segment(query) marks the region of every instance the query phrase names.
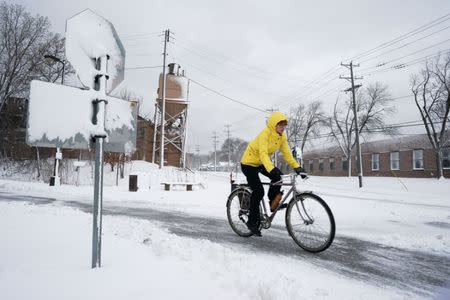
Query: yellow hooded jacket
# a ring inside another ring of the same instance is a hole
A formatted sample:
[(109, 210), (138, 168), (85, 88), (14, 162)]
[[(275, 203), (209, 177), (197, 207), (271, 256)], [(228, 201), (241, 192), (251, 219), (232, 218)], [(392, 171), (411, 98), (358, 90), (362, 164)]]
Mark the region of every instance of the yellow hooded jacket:
[(273, 112), (268, 119), (267, 125), (258, 135), (254, 140), (249, 143), (242, 157), (241, 162), (242, 164), (256, 167), (263, 165), (268, 172), (272, 171), (274, 166), (270, 158), (276, 150), (281, 150), (283, 156), (286, 162), (293, 168), (300, 167), (299, 163), (295, 160), (290, 151), (285, 131), (281, 135), (276, 132), (276, 125), (281, 121), (287, 121), (287, 117), (281, 112)]

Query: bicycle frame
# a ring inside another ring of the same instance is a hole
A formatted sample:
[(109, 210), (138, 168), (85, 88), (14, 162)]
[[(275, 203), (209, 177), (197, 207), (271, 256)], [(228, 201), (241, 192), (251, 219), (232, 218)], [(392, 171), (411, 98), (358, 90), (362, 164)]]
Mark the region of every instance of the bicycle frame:
[(270, 185), (291, 186), (287, 193), (286, 193), (276, 209), (269, 215), (268, 212), (265, 201), (263, 200), (261, 201), (261, 205), (264, 212), (264, 214), (268, 216), (270, 221), (272, 222), (281, 205), (286, 202), (286, 201), (292, 193), (293, 194), (294, 198), (297, 193), (296, 189), (295, 188), (295, 184), (290, 183), (290, 184), (279, 182), (273, 184), (269, 183), (261, 183), (264, 185)]
[[(291, 195), (291, 193), (294, 198), (297, 194), (301, 193), (296, 189), (295, 178), (300, 175), (294, 174), (290, 174), (291, 182), (289, 183), (283, 183), (283, 179), (277, 182), (273, 183), (268, 182), (264, 182), (261, 184), (272, 186), (270, 185), (290, 186), (290, 188), (283, 198), (280, 202), (277, 208), (269, 215), (268, 216), (268, 211), (264, 200), (261, 201), (261, 204), (264, 214), (265, 215), (269, 217), (269, 221), (272, 222), (281, 205), (286, 202), (286, 201)], [(308, 178), (307, 176), (306, 179)]]

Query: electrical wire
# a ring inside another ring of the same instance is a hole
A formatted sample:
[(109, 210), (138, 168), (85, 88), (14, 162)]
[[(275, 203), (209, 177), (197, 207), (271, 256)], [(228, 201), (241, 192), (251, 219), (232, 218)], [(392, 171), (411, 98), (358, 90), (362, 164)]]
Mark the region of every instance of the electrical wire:
[(267, 112), (263, 110), (256, 107), (250, 105), (246, 103), (227, 96), (222, 93), (210, 88), (203, 84), (199, 82), (192, 79), (193, 78), (188, 78), (190, 81), (205, 89), (210, 91), (220, 96), (233, 102), (247, 107), (263, 113), (266, 114)]
[(147, 69), (162, 68), (163, 66), (161, 65), (159, 66), (149, 66), (133, 67), (126, 67), (125, 70), (132, 70)]
[(430, 22), (402, 35), (389, 41), (383, 43), (378, 46), (358, 54), (350, 58), (345, 60), (345, 61), (349, 61), (361, 58), (369, 55), (379, 50), (385, 49), (385, 48), (395, 44), (407, 38), (415, 35), (429, 29), (442, 23), (445, 22), (450, 19), (450, 13), (448, 13)]
[(418, 53), (429, 49), (445, 43), (449, 41), (450, 41), (450, 39), (446, 39), (448, 40), (445, 40), (427, 47), (421, 49), (408, 54), (382, 63), (380, 63), (374, 66), (361, 69), (360, 68), (360, 72), (362, 72), (371, 69), (381, 67), (388, 64), (393, 62)]
[(359, 62), (362, 63), (366, 62), (375, 58), (377, 58), (386, 54), (405, 47), (419, 41), (429, 37), (435, 34), (443, 31), (449, 28), (450, 28), (450, 26), (448, 26), (446, 27), (441, 29), (430, 34), (420, 38), (407, 43), (402, 45), (398, 47), (387, 51), (377, 55), (361, 61)]

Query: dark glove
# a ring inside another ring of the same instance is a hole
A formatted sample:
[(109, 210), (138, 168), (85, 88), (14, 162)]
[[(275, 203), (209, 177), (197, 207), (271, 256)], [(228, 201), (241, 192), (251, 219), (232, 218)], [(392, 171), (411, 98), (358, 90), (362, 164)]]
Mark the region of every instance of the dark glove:
[(298, 176), (299, 174), (303, 180), (305, 178), (308, 176), (305, 174), (300, 174), (302, 173), (306, 173), (306, 171), (301, 167), (297, 167), (299, 168), (295, 168), (294, 170)]
[(271, 177), (281, 177), (282, 174), (283, 176), (283, 173), (276, 167), (275, 167), (270, 171), (269, 175), (270, 173)]

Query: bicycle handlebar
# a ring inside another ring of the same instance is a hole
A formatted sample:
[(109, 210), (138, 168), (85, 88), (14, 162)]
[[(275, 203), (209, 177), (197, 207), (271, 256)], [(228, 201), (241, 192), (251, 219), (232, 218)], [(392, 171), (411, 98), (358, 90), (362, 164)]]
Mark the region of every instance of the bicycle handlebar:
[(277, 185), (292, 185), (292, 183), (288, 184), (283, 184), (283, 177), (288, 177), (289, 175), (289, 178), (294, 177), (301, 176), (303, 180), (305, 180), (309, 179), (309, 177), (307, 173), (302, 172), (302, 173), (299, 174), (295, 173), (285, 174), (281, 175), (282, 179), (278, 181), (273, 183), (264, 183), (262, 184)]

